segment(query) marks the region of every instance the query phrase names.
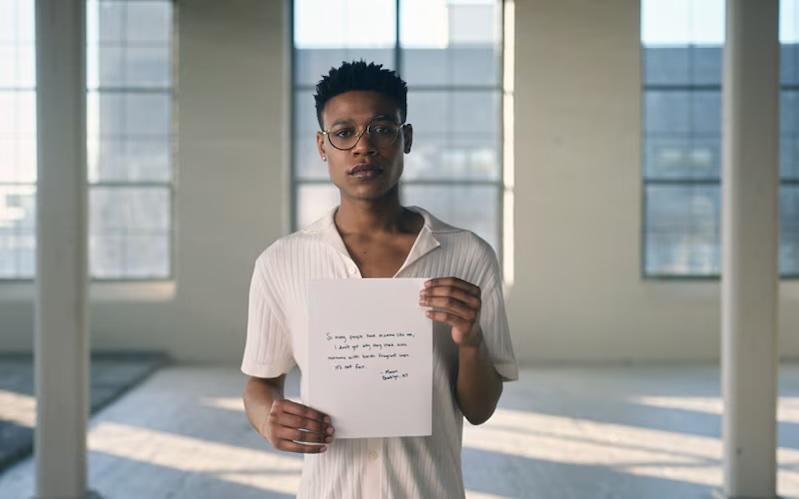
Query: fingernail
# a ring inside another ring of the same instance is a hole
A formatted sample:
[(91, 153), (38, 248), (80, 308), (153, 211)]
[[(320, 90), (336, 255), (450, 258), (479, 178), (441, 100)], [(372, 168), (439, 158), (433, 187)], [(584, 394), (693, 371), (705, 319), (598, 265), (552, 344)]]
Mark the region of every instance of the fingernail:
[(327, 448), (327, 446), (322, 446), (320, 452), (326, 452)]
[(432, 284), (432, 282), (430, 281), (426, 281), (424, 284), (425, 288), (430, 287)]
[(334, 431), (333, 427), (328, 427), (326, 431), (329, 434), (333, 434), (334, 432)]
[(328, 443), (332, 442), (332, 437), (326, 437), (325, 442)]
[(331, 421), (330, 417), (329, 416), (325, 416), (324, 418), (324, 422), (326, 423), (330, 423)]

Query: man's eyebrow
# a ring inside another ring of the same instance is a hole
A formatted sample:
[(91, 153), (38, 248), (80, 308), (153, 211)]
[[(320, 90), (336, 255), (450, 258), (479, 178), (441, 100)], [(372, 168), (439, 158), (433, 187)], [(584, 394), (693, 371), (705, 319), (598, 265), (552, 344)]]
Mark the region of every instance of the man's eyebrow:
[(331, 124), (331, 128), (334, 126), (342, 124), (349, 124), (353, 123), (353, 120), (349, 119), (345, 119), (343, 118), (335, 121)]
[[(331, 128), (338, 125), (353, 124), (354, 120), (346, 118), (341, 118), (331, 123)], [(381, 120), (385, 120), (394, 121), (394, 119), (388, 114), (376, 114), (367, 121)]]

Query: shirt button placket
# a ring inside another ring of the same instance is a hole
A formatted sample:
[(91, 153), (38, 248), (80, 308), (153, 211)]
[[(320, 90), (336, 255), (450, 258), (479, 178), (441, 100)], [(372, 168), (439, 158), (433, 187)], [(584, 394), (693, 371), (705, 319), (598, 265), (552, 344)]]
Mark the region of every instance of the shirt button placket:
[(367, 440), (367, 447), (366, 474), (364, 482), (364, 498), (377, 498), (381, 497), (381, 482), (382, 478), (380, 458), (382, 443), (382, 439), (378, 438), (371, 438)]

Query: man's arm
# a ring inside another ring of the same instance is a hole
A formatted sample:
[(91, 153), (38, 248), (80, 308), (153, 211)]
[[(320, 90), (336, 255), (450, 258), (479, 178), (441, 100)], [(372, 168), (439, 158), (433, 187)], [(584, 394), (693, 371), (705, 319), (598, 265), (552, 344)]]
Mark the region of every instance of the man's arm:
[(476, 425), (485, 422), (493, 414), (502, 391), (502, 381), (489, 359), (484, 344), (483, 333), (479, 324), (479, 314), (481, 307), (481, 291), (479, 287), (455, 277), (433, 279), (425, 283), (425, 288), (420, 294), (420, 305), (431, 307), (427, 312), (427, 316), (436, 321), (451, 325), (453, 342), (458, 346), (459, 356), (457, 383), (457, 399), (462, 412), (469, 422)]
[(243, 395), (245, 410), (249, 421), (253, 428), (277, 449), (302, 453), (320, 453), (327, 449), (326, 445), (307, 445), (297, 442), (304, 442), (322, 444), (331, 442), (334, 430), (327, 415), (303, 405), (284, 398), (284, 388), (285, 374), (275, 378), (262, 378), (250, 377), (245, 387)]
[(480, 331), (480, 340), (478, 346), (459, 346), (459, 355), (457, 385), (457, 397), (462, 413), (471, 424), (478, 425), (488, 420), (494, 412), (503, 388), (503, 383), (488, 357)]

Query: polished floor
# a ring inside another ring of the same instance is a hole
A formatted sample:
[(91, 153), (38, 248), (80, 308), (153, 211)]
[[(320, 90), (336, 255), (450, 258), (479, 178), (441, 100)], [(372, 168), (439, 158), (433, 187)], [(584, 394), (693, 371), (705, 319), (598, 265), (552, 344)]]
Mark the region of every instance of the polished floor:
[[(30, 455), (33, 445), (33, 425), (35, 420), (34, 383), (34, 370), (33, 359), (30, 354), (0, 354), (0, 474), (15, 462)], [(169, 362), (165, 355), (152, 352), (92, 352), (89, 374), (91, 392), (90, 411), (95, 413), (116, 399), (160, 367)]]
[[(548, 499), (628, 498), (633, 499), (710, 498), (721, 485), (721, 405), (717, 367), (668, 367), (524, 368), (520, 382), (507, 384), (500, 407), (489, 422), (476, 428), (466, 425), (463, 451), (465, 484), (470, 498), (522, 497)], [(299, 483), (301, 460), (297, 455), (274, 452), (249, 428), (239, 396), (245, 379), (233, 368), (166, 367), (92, 418), (90, 433), (90, 486), (106, 498), (124, 499), (291, 498)], [(799, 366), (785, 364), (780, 371), (779, 495), (799, 498)], [(0, 475), (0, 498), (16, 499), (33, 496), (33, 462), (28, 458)], [(290, 389), (296, 393), (296, 378)]]

